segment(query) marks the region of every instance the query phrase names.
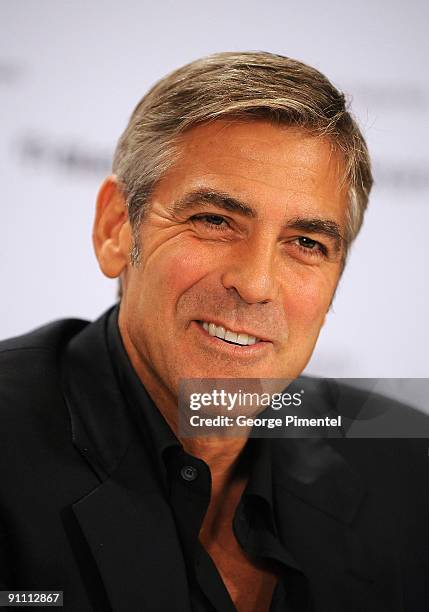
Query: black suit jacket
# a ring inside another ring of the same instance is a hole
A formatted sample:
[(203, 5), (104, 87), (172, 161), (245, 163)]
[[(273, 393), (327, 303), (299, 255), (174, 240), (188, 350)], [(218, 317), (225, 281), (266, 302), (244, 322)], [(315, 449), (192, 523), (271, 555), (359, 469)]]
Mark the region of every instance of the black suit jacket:
[[(60, 321), (0, 344), (0, 589), (63, 589), (65, 609), (80, 612), (94, 610), (184, 612), (190, 610), (185, 566), (172, 515), (137, 431), (138, 411), (130, 412), (116, 384), (105, 338), (106, 314), (93, 324), (77, 320)], [(273, 458), (273, 490), (279, 536), (291, 556), (285, 610), (327, 612), (421, 612), (429, 610), (428, 489), (428, 440), (292, 439), (271, 441)]]

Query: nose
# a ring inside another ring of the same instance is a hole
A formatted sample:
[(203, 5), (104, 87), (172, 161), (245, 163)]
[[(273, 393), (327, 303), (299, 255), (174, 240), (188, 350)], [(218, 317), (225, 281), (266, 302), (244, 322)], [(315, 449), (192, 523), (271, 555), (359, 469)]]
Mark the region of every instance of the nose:
[(222, 275), (223, 286), (227, 289), (234, 289), (247, 304), (266, 303), (275, 300), (278, 294), (278, 285), (275, 273), (275, 245), (267, 244), (267, 240), (259, 240), (254, 237), (252, 239), (244, 240), (234, 246), (234, 250), (228, 253), (228, 260), (225, 264), (225, 268)]

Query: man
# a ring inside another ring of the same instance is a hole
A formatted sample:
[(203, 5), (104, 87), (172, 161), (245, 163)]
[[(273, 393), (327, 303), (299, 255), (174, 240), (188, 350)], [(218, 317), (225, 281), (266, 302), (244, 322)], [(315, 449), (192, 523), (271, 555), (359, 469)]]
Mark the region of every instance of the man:
[[(296, 379), (309, 360), (344, 267), (348, 248), (361, 227), (372, 180), (366, 144), (340, 93), (316, 70), (294, 60), (267, 53), (222, 53), (194, 62), (159, 81), (139, 103), (117, 147), (111, 176), (104, 181), (98, 196), (93, 238), (99, 265), (106, 276), (121, 279), (121, 302), (94, 323), (65, 319), (3, 344), (0, 355), (2, 439), (0, 469), (0, 581), (3, 589), (63, 590), (66, 610), (163, 611), (213, 610), (424, 611), (428, 554), (422, 542), (428, 493), (418, 488), (426, 475), (427, 448), (417, 440), (391, 441), (311, 438), (266, 440), (242, 436), (182, 437), (178, 421), (179, 386), (182, 379)], [(319, 402), (332, 402), (321, 386)]]

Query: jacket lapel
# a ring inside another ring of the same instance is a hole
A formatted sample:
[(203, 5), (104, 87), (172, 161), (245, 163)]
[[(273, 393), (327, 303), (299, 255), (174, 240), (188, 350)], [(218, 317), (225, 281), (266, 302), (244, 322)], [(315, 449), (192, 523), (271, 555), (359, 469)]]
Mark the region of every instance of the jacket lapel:
[(147, 459), (137, 445), (133, 444), (128, 450), (119, 467), (112, 476), (84, 498), (73, 504), (73, 511), (85, 536), (96, 562), (113, 610), (120, 612), (159, 609), (185, 612), (190, 609), (186, 584), (185, 565), (177, 539), (174, 523), (169, 509), (158, 489), (153, 487), (145, 476), (145, 466)]
[(179, 612), (190, 609), (185, 568), (172, 516), (153, 471), (152, 466), (116, 383), (105, 340), (105, 328), (109, 313), (85, 328), (68, 346), (63, 365), (64, 393), (71, 417), (73, 442), (100, 480), (100, 485), (71, 506), (96, 563), (112, 608), (119, 612), (127, 612), (134, 609), (166, 609)]
[(343, 457), (328, 441), (321, 438), (292, 438), (285, 440), (273, 440), (273, 481), (277, 512), (276, 521), (282, 543), (297, 562), (307, 579), (314, 599), (322, 601), (330, 601), (332, 612), (347, 610), (353, 612), (364, 609), (368, 612), (398, 611), (401, 599), (397, 568), (392, 556), (385, 551), (387, 565), (383, 571), (392, 576), (388, 602), (385, 597), (380, 597), (377, 582), (377, 564), (368, 551), (356, 527), (359, 521), (360, 512), (366, 501), (365, 487)]

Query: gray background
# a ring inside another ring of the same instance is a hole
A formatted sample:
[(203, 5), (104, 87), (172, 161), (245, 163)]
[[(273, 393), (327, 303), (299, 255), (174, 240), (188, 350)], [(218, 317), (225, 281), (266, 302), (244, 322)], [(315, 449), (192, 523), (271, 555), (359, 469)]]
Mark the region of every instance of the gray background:
[(0, 50), (0, 80), (1, 120), (0, 161), (2, 176), (0, 266), (1, 277), (0, 338), (21, 333), (46, 321), (65, 316), (95, 318), (115, 300), (116, 284), (100, 275), (92, 250), (90, 237), (95, 198), (100, 181), (108, 171), (113, 148), (135, 104), (154, 81), (185, 62), (216, 51), (261, 49), (296, 57), (320, 69), (353, 99), (352, 107), (367, 138), (373, 158), (376, 183), (364, 227), (354, 247), (332, 309), (307, 372), (326, 376), (407, 378), (429, 377), (427, 313), (429, 194), (428, 156), (429, 126), (428, 43), (429, 4), (423, 0), (355, 2), (226, 1), (208, 2), (187, 1), (61, 2), (51, 0), (12, 2), (1, 2)]

